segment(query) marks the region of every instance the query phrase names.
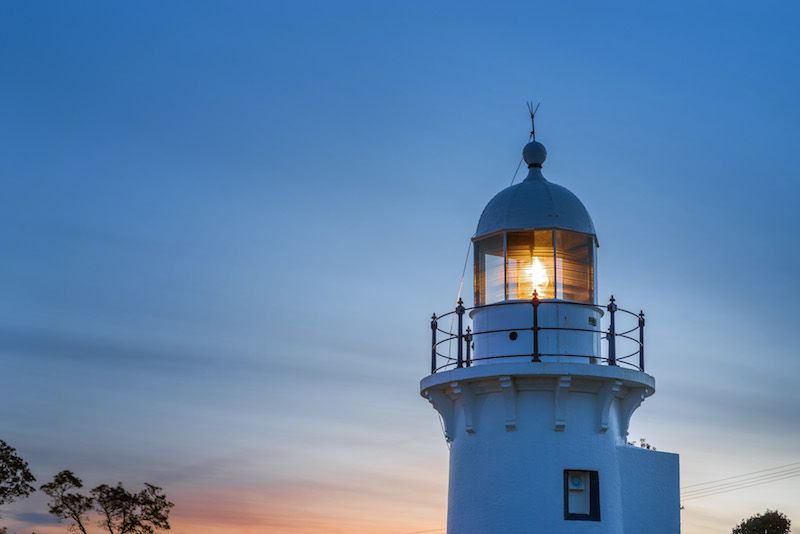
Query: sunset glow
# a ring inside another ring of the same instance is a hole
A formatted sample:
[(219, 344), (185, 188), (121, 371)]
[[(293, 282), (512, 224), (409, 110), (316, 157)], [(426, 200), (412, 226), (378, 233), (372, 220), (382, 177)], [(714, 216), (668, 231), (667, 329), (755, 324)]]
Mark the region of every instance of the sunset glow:
[[(174, 534), (440, 534), (446, 526), (449, 451), (438, 416), (419, 392), (419, 381), (430, 372), (431, 315), (473, 306), (473, 240), (482, 208), (492, 196), (527, 176), (520, 152), (532, 134), (526, 100), (540, 102), (534, 135), (548, 148), (545, 177), (575, 193), (592, 215), (599, 243), (580, 231), (512, 245), (509, 264), (502, 232), (483, 243), (487, 301), (555, 297), (605, 306), (611, 295), (646, 312), (647, 363), (658, 390), (632, 417), (630, 436), (680, 454), (682, 487), (800, 461), (800, 359), (796, 355), (800, 209), (795, 152), (800, 143), (798, 3), (667, 3), (611, 4), (317, 1), (279, 2), (86, 2), (0, 2), (0, 109), (3, 155), (0, 159), (0, 337), (2, 438), (28, 462), (39, 487), (65, 468), (82, 478), (85, 490), (121, 481), (132, 491), (154, 483), (175, 503), (170, 518)], [(800, 478), (789, 479), (685, 502), (682, 534), (724, 534), (743, 518), (776, 507), (800, 526)], [(41, 490), (0, 509), (0, 523), (11, 534), (66, 534), (67, 523), (55, 524)], [(455, 314), (438, 323), (447, 333)]]

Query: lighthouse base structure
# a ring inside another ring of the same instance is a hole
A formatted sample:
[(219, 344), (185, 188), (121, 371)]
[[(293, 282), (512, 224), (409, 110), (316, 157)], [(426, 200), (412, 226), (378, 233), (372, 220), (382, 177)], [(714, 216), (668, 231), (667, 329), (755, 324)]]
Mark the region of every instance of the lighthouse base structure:
[(654, 378), (644, 372), (612, 366), (557, 362), (514, 362), (459, 368), (430, 375), (421, 381), (421, 392), (443, 417), (446, 438), (450, 443), (450, 469), (447, 534), (533, 533), (676, 534), (680, 532), (678, 470), (678, 455), (628, 446), (626, 437), (631, 416), (645, 398), (654, 393)]

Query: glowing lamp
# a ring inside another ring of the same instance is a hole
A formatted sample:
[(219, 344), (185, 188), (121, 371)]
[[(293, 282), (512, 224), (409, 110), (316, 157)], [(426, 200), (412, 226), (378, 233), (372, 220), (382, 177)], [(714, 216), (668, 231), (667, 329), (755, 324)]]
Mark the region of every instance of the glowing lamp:
[(593, 304), (595, 297), (594, 269), (595, 241), (594, 236), (557, 229), (503, 231), (474, 240), (475, 254), (475, 302), (478, 306), (509, 300), (530, 300), (535, 289), (540, 299), (554, 299)]
[(528, 292), (532, 294), (536, 291), (537, 295), (544, 295), (550, 284), (550, 276), (541, 259), (537, 257), (533, 256), (528, 264), (521, 270), (518, 283), (520, 288), (520, 292), (524, 294)]

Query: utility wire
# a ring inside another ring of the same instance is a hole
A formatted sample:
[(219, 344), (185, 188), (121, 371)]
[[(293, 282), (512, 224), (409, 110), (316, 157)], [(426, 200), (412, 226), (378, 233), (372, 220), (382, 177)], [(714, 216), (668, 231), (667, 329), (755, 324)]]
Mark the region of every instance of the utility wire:
[(524, 159), (524, 155), (523, 157), (521, 157), (520, 161), (512, 178), (511, 184), (509, 185), (513, 185), (519, 170), (521, 166)]
[(458, 294), (456, 302), (461, 298), (461, 296), (465, 274), (467, 267), (472, 244), (472, 240), (470, 240), (464, 264), (462, 271), (461, 279), (459, 287)]
[(682, 499), (690, 499), (717, 494), (740, 489), (744, 489), (749, 487), (778, 481), (793, 477), (800, 476), (800, 472), (795, 472), (793, 473), (788, 473), (766, 479), (754, 480), (719, 488), (711, 488), (705, 491), (699, 491), (695, 493), (686, 495), (682, 495)]
[(741, 480), (733, 480), (719, 484), (709, 484), (686, 491), (683, 492), (684, 495), (688, 495), (698, 493), (702, 493), (731, 486), (750, 483), (775, 477), (782, 476), (794, 473), (800, 473), (800, 467), (795, 467), (793, 468), (787, 469), (771, 473), (756, 475), (750, 475), (740, 479)]
[[(519, 170), (524, 160), (524, 154), (521, 158), (519, 163), (512, 178), (511, 184), (509, 185), (513, 185)], [(532, 138), (534, 140), (533, 133), (530, 134), (528, 142), (530, 142)]]
[(800, 475), (800, 467), (793, 469), (766, 474), (735, 481), (728, 482), (707, 487), (703, 487), (682, 493), (688, 496), (733, 486), (770, 479), (776, 477), (782, 477), (788, 475)]
[[(457, 296), (456, 304), (461, 297), (461, 296), (465, 275), (471, 251), (472, 241), (470, 240), (467, 251), (463, 268)], [(452, 357), (451, 356), (451, 352), (453, 331), (454, 323), (456, 316), (454, 313), (451, 318), (451, 323), (449, 331), (451, 338), (448, 342), (448, 358)]]
[(680, 494), (682, 501), (695, 499), (765, 484), (800, 476), (800, 461), (775, 467), (698, 484), (687, 486), (681, 489), (693, 488)]
[(686, 501), (732, 491), (738, 490), (770, 483), (799, 476), (800, 476), (800, 472), (795, 473), (758, 482), (751, 483), (735, 487), (731, 487), (724, 489), (720, 489), (717, 491), (712, 491), (708, 493), (696, 494), (686, 497), (681, 498), (682, 501)]
[(746, 477), (750, 475), (761, 473), (769, 471), (774, 471), (780, 469), (797, 465), (800, 465), (800, 462), (796, 462), (787, 464), (771, 468), (738, 475), (715, 480), (703, 483), (696, 484), (685, 486), (680, 490), (686, 490), (686, 489), (700, 486), (704, 486), (715, 483), (733, 479)]

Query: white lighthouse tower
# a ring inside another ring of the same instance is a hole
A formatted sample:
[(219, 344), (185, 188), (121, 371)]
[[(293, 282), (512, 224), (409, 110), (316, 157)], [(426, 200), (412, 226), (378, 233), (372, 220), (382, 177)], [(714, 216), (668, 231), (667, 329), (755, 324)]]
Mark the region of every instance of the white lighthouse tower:
[(523, 182), (499, 192), (483, 210), (474, 239), (474, 307), (466, 308), (460, 299), (455, 310), (432, 319), (431, 374), (421, 381), (421, 395), (430, 401), (442, 417), (450, 452), (447, 534), (548, 534), (571, 533), (614, 534), (676, 534), (680, 532), (678, 470), (678, 455), (627, 445), (628, 427), (633, 412), (655, 391), (655, 378), (645, 373), (644, 316), (619, 308), (612, 297), (608, 305), (598, 306), (595, 293), (597, 236), (591, 218), (580, 200), (565, 188), (546, 180), (540, 170), (547, 154), (543, 145), (534, 140), (522, 150), (530, 172)]

